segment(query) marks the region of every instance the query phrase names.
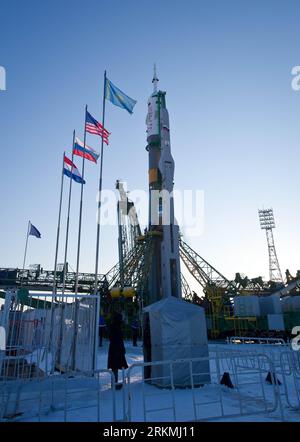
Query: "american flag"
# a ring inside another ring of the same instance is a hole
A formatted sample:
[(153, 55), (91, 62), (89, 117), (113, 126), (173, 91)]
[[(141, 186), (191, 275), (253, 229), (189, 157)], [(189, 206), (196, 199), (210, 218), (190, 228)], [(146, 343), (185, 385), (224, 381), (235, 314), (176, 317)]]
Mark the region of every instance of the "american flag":
[(86, 124), (85, 128), (87, 132), (93, 134), (98, 135), (102, 137), (104, 142), (108, 145), (108, 138), (110, 134), (102, 125), (102, 124), (97, 121), (87, 110), (86, 113)]

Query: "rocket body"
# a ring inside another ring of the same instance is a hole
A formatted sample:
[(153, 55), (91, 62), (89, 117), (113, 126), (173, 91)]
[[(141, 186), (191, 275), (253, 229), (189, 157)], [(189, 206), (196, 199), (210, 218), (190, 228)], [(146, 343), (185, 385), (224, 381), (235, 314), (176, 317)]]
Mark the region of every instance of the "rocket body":
[(147, 145), (146, 150), (148, 151), (149, 161), (149, 233), (153, 235), (154, 247), (152, 266), (149, 277), (149, 282), (150, 304), (166, 297), (173, 296), (181, 298), (180, 260), (179, 255), (179, 228), (176, 222), (174, 214), (173, 185), (175, 164), (171, 153), (169, 119), (164, 92), (154, 90), (148, 101), (148, 110), (146, 122), (147, 126)]

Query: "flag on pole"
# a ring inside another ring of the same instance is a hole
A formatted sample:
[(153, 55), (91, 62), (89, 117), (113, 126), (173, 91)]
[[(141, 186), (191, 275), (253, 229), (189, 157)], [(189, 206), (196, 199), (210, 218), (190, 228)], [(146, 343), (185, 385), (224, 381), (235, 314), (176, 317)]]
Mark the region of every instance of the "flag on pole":
[(128, 96), (118, 88), (109, 80), (105, 77), (105, 98), (110, 101), (115, 105), (125, 109), (131, 114), (133, 113), (133, 109), (137, 101), (133, 99)]
[(83, 184), (85, 184), (85, 180), (83, 180), (77, 168), (73, 162), (65, 155), (64, 158), (64, 175), (69, 176), (67, 177), (71, 178), (78, 183)]
[(41, 238), (41, 235), (38, 229), (29, 221), (30, 226), (28, 236), (35, 236), (37, 238)]
[(108, 138), (110, 134), (102, 125), (102, 124), (97, 121), (87, 110), (86, 113), (86, 125), (85, 127), (86, 131), (92, 134), (98, 135), (102, 137), (104, 142), (108, 145)]
[(97, 163), (97, 161), (99, 157), (99, 153), (98, 153), (92, 148), (86, 145), (77, 137), (76, 136), (74, 145), (73, 154), (84, 158), (95, 163)]

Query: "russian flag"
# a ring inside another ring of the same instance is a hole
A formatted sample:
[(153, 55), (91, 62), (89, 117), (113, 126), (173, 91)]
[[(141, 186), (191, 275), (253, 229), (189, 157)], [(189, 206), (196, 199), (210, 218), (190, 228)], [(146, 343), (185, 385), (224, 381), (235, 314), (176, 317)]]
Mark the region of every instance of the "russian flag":
[(99, 153), (98, 153), (92, 148), (84, 144), (80, 139), (76, 137), (73, 151), (74, 155), (76, 155), (84, 158), (95, 163), (97, 163), (97, 161), (99, 157)]
[(83, 184), (85, 184), (85, 180), (83, 180), (77, 168), (73, 162), (65, 155), (64, 158), (64, 174), (78, 183)]

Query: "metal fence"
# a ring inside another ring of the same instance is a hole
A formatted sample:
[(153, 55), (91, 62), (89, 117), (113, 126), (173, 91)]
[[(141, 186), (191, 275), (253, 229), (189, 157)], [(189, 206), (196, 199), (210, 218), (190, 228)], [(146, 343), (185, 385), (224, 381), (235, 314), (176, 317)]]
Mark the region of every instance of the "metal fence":
[(54, 372), (67, 373), (71, 370), (80, 372), (94, 370), (96, 366), (96, 354), (98, 334), (98, 319), (99, 309), (97, 296), (89, 295), (60, 295), (50, 296), (46, 294), (40, 294), (28, 295), (25, 300), (18, 292), (6, 292), (5, 303), (0, 314), (0, 326), (6, 331), (6, 349), (0, 351), (0, 383), (22, 379), (43, 378)]
[[(281, 412), (283, 415), (282, 419), (300, 420), (300, 351), (296, 351), (292, 349), (291, 343), (284, 343), (284, 345), (252, 345), (244, 344), (228, 346), (228, 352), (215, 346), (213, 351), (225, 354), (234, 351), (236, 355), (239, 355), (238, 359), (240, 365), (245, 367), (248, 365), (255, 367), (256, 361), (253, 356), (263, 351), (266, 356), (272, 361), (274, 371), (271, 374), (274, 381), (278, 383), (279, 400), (281, 403)], [(222, 359), (222, 363), (226, 365), (227, 359)], [(226, 369), (225, 365), (223, 368)]]
[[(129, 368), (127, 374), (128, 399), (127, 420), (132, 421), (205, 421), (224, 420), (260, 414), (269, 415), (277, 411), (282, 419), (280, 397), (277, 384), (268, 385), (265, 380), (268, 373), (274, 371), (273, 363), (265, 354), (248, 355), (242, 359), (237, 355), (223, 356), (219, 354), (211, 357), (186, 360), (169, 361), (150, 363), (136, 363)], [(175, 367), (182, 364), (189, 366), (190, 380), (190, 388), (180, 389), (174, 387), (173, 376)], [(158, 389), (155, 385), (159, 379), (146, 376), (147, 367), (160, 366), (165, 365), (164, 373), (168, 372), (168, 382), (172, 386), (168, 389)], [(202, 385), (195, 384), (194, 379), (200, 375), (193, 370), (194, 362), (205, 361), (209, 362), (210, 369), (211, 383)], [(219, 383), (224, 374), (222, 369), (224, 366), (235, 388), (231, 389)], [(251, 356), (252, 362), (248, 362)]]
[[(260, 415), (264, 419), (285, 420), (285, 414), (291, 410), (300, 418), (300, 352), (295, 352), (278, 340), (269, 339), (265, 346), (243, 345), (210, 346), (210, 357), (146, 363), (135, 363), (122, 373), (123, 387), (120, 391), (115, 389), (114, 377), (111, 370), (97, 370), (98, 297), (84, 295), (64, 296), (35, 295), (24, 301), (14, 291), (6, 294), (4, 309), (0, 315), (0, 324), (7, 331), (5, 351), (0, 351), (0, 420), (9, 421), (188, 421), (242, 420), (246, 417)], [(176, 388), (173, 375), (183, 371), (188, 377), (187, 388)], [(279, 378), (281, 382), (265, 382), (268, 375)], [(228, 382), (229, 377), (234, 388), (230, 388), (220, 382)]]
[[(267, 356), (260, 354), (242, 358), (234, 355), (224, 357), (215, 355), (207, 358), (134, 364), (123, 375), (123, 387), (121, 391), (116, 391), (113, 376), (111, 370), (98, 370), (81, 374), (55, 375), (26, 382), (22, 379), (6, 384), (1, 390), (1, 420), (44, 421), (173, 421), (204, 421), (227, 420), (254, 415), (269, 416), (277, 412), (277, 418), (282, 420), (280, 397), (277, 384), (269, 385), (265, 382), (266, 374), (274, 369), (272, 362)], [(190, 384), (189, 388), (175, 388), (173, 380), (174, 370), (183, 365), (189, 368)], [(164, 365), (163, 375), (169, 377), (170, 388), (160, 388), (156, 385), (162, 379), (146, 376), (147, 368), (160, 366)], [(209, 365), (209, 374), (211, 382), (203, 385), (198, 383), (199, 373), (193, 369), (205, 360)], [(225, 366), (234, 386), (233, 390), (220, 384)]]
[(116, 396), (115, 383), (113, 373), (109, 370), (97, 370), (91, 373), (89, 372), (80, 374), (52, 376), (47, 378), (39, 379), (32, 379), (30, 383), (20, 379), (2, 386), (0, 397), (1, 401), (0, 412), (0, 420), (5, 421), (60, 421), (64, 422), (71, 421), (116, 421), (124, 416), (123, 410), (118, 411), (116, 403)]
[(296, 411), (300, 411), (300, 351), (293, 351), (288, 351), (280, 353), (280, 370), (278, 370), (282, 378), (283, 385), (285, 397), (288, 405), (292, 410)]

